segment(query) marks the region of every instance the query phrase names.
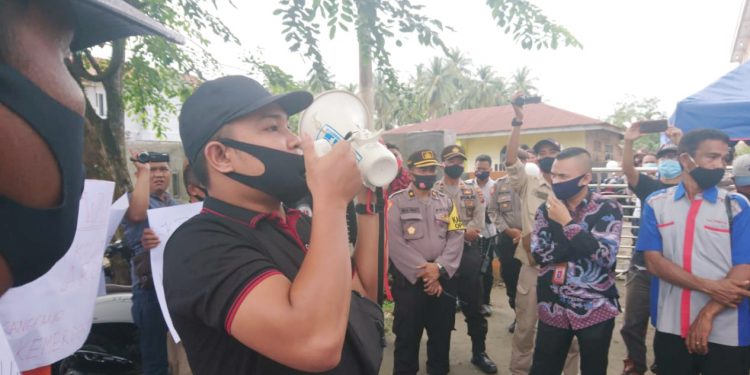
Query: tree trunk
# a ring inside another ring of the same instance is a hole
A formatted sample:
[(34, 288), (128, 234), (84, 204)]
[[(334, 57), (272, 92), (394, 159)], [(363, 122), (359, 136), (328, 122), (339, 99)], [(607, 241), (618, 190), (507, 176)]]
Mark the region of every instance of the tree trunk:
[(369, 18), (374, 16), (374, 9), (367, 9), (366, 1), (358, 1), (358, 15), (357, 32), (359, 55), (359, 86), (360, 90), (359, 95), (364, 102), (370, 114), (370, 118), (368, 122), (368, 129), (374, 130), (374, 116), (376, 112), (374, 96), (371, 42), (367, 27), (374, 21)]
[(93, 75), (79, 70), (71, 69), (78, 81), (87, 80), (101, 83), (105, 89), (107, 108), (107, 119), (100, 118), (92, 106), (87, 102), (85, 117), (84, 160), (88, 178), (114, 181), (116, 185), (115, 191), (117, 195), (124, 193), (132, 188), (128, 171), (124, 132), (124, 105), (122, 97), (122, 84), (125, 47), (125, 42), (116, 42), (112, 44), (113, 52), (106, 71)]

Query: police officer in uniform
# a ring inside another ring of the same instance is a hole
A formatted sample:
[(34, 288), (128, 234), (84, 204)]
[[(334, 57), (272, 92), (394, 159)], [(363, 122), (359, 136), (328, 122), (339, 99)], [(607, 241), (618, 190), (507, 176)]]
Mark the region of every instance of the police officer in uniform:
[(482, 313), (482, 287), (481, 274), (482, 256), (479, 246), (480, 234), (485, 225), (485, 207), (483, 195), (480, 188), (472, 182), (465, 182), (460, 179), (464, 171), (464, 166), (466, 158), (463, 148), (457, 145), (450, 145), (443, 149), (441, 156), (445, 174), (444, 178), (435, 185), (434, 190), (446, 194), (451, 199), (458, 210), (461, 221), (465, 224), (464, 249), (456, 281), (458, 296), (472, 342), (472, 363), (485, 373), (492, 374), (498, 372), (495, 364), (486, 354), (485, 343), (488, 327), (486, 318)]
[(449, 369), (450, 338), (455, 319), (455, 294), (452, 278), (459, 267), (463, 248), (464, 229), (455, 206), (447, 196), (431, 189), (436, 181), (436, 169), (439, 164), (432, 150), (421, 150), (411, 155), (407, 162), (411, 184), (405, 189), (395, 193), (390, 198), (388, 216), (390, 270), (393, 277), (392, 293), (395, 301), (393, 330), (396, 335), (394, 354), (394, 374), (416, 374), (419, 369), (419, 347), (422, 333), (425, 328), (429, 338), (427, 350), (427, 373), (434, 375), (448, 374)]

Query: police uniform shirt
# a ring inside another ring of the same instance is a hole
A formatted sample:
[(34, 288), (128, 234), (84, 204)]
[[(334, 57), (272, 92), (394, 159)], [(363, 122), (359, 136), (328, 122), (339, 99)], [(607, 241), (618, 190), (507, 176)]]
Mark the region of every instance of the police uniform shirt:
[(448, 185), (442, 180), (436, 183), (432, 189), (447, 195), (457, 207), (460, 217), (466, 228), (470, 228), (482, 230), (485, 226), (485, 213), (486, 209), (483, 195), (480, 189), (472, 183), (470, 184), (459, 180), (458, 185), (454, 186)]
[(508, 177), (507, 176), (497, 180), (487, 199), (488, 204), (487, 208), (490, 219), (499, 233), (503, 233), (507, 228), (522, 229), (522, 222), (521, 211), (522, 207), (520, 197), (512, 188)]
[[(537, 211), (542, 204), (546, 203), (548, 197), (554, 194), (551, 187), (541, 174), (537, 176), (528, 175), (525, 170), (525, 165), (518, 159), (515, 164), (507, 167), (507, 171), (510, 184), (513, 189), (520, 197), (522, 204), (521, 214), (522, 226), (522, 234), (525, 238), (533, 233), (535, 219)], [(523, 264), (528, 265), (532, 264), (526, 251), (523, 247), (524, 243), (520, 243), (516, 251), (515, 258), (519, 259)]]
[(418, 274), (423, 270), (416, 268), (428, 262), (440, 263), (451, 278), (458, 268), (463, 252), (463, 242), (464, 234), (463, 225), (456, 209), (450, 199), (441, 193), (432, 190), (426, 200), (419, 199), (415, 192), (416, 188), (412, 184), (408, 188), (395, 193), (389, 198), (388, 223), (388, 231), (389, 257), (393, 264), (404, 277), (412, 284), (416, 283)]
[[(208, 197), (201, 213), (180, 226), (167, 243), (164, 258), (164, 286), (167, 305), (175, 327), (182, 339), (194, 375), (237, 374), (299, 374), (303, 373), (280, 364), (247, 347), (231, 336), (230, 328), (238, 308), (253, 288), (270, 276), (282, 274), (289, 269), (298, 270), (307, 250), (311, 227), (309, 219), (296, 210), (288, 210), (285, 222), (276, 214), (260, 214)], [(325, 374), (357, 374), (362, 372), (348, 334), (344, 344), (340, 365)]]

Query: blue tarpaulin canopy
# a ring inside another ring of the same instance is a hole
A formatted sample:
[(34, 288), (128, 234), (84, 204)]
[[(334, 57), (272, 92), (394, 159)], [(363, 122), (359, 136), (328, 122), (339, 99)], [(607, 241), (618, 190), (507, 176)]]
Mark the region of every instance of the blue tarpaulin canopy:
[(732, 139), (750, 139), (750, 61), (730, 72), (702, 90), (690, 96), (678, 103), (675, 112), (670, 121), (685, 132), (700, 128), (712, 128), (721, 130), (728, 134)]

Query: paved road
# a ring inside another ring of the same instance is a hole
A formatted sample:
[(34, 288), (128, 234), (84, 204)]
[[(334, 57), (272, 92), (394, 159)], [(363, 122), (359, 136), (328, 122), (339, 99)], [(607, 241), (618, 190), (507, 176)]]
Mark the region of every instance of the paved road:
[[(507, 328), (514, 318), (508, 305), (504, 287), (498, 286), (493, 289), (491, 298), (493, 305), (493, 314), (489, 319), (489, 329), (487, 341), (488, 355), (498, 364), (499, 374), (509, 374), (508, 367), (510, 358), (512, 334), (508, 333)], [(451, 360), (451, 375), (483, 374), (470, 363), (471, 349), (471, 342), (466, 333), (466, 325), (461, 314), (456, 315), (456, 330), (452, 335)], [(615, 331), (610, 349), (608, 375), (620, 375), (622, 370), (622, 360), (625, 356), (626, 350), (619, 331), (622, 326), (622, 313), (616, 320)], [(385, 350), (383, 363), (381, 368), (380, 375), (392, 374), (393, 358), (393, 345), (394, 335), (390, 332), (387, 336), (388, 346)], [(422, 341), (420, 359), (420, 374), (425, 374), (426, 349), (426, 333)], [(647, 342), (649, 349), (649, 364), (653, 359), (653, 353), (651, 347), (653, 329), (649, 327), (649, 338)], [(624, 301), (624, 282), (619, 281), (618, 286), (621, 296), (621, 302)]]

